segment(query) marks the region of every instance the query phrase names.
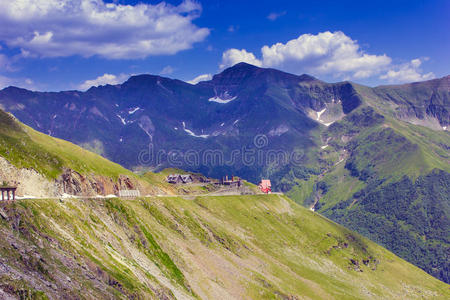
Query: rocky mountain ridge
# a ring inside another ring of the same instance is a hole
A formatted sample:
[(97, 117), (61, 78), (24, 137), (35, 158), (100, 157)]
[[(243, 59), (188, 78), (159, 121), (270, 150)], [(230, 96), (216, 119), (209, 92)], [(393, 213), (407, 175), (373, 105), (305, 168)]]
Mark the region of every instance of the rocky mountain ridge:
[[(264, 134), (270, 139), (266, 149), (278, 150), (280, 144), (289, 151), (298, 149), (307, 153), (318, 144), (314, 136), (322, 125), (328, 125), (340, 119), (361, 105), (377, 105), (386, 112), (407, 119), (421, 120), (423, 124), (438, 124), (440, 129), (448, 127), (448, 77), (428, 82), (408, 85), (371, 88), (363, 87), (347, 82), (332, 84), (326, 83), (307, 75), (298, 76), (271, 69), (264, 69), (241, 63), (214, 76), (212, 80), (193, 85), (180, 81), (152, 75), (133, 76), (123, 84), (94, 87), (85, 92), (73, 91), (54, 93), (33, 92), (11, 87), (0, 91), (0, 105), (26, 124), (41, 132), (73, 142), (97, 153), (128, 168), (143, 166), (158, 169), (170, 166), (166, 155), (171, 151), (192, 149), (200, 152), (210, 149), (224, 149), (224, 155), (229, 156), (232, 150), (245, 146), (253, 147), (254, 136)], [(246, 166), (241, 163), (229, 166), (229, 170), (256, 182), (264, 170)], [(210, 164), (188, 165), (183, 161), (177, 166), (218, 177), (222, 172)], [(150, 146), (155, 153), (164, 152), (159, 162), (156, 158), (143, 160), (141, 156)], [(405, 95), (419, 89), (424, 89), (411, 103), (406, 100)]]

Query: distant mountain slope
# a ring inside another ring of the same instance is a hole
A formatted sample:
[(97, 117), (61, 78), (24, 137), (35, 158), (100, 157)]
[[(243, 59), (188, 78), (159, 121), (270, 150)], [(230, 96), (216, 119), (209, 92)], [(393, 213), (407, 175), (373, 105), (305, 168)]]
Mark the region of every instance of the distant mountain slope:
[(422, 82), (418, 82), (400, 85), (381, 86), (370, 89), (355, 87), (362, 94), (367, 91), (366, 97), (370, 104), (376, 106), (385, 112), (390, 112), (397, 118), (415, 124), (426, 126), (438, 130), (442, 129), (446, 130), (449, 126), (450, 122), (450, 75), (442, 78)]
[(55, 200), (29, 200), (3, 206), (0, 221), (1, 254), (0, 275), (0, 297), (18, 297), (26, 292), (31, 297), (98, 299), (108, 298), (169, 299), (298, 299), (302, 298), (321, 299), (424, 299), (446, 299), (450, 296), (448, 286), (368, 240), (296, 204), (286, 197), (277, 195), (256, 195), (252, 196), (200, 197), (188, 200), (173, 197), (165, 198), (161, 197), (127, 201), (116, 199), (99, 199), (95, 200), (67, 199), (62, 203)]

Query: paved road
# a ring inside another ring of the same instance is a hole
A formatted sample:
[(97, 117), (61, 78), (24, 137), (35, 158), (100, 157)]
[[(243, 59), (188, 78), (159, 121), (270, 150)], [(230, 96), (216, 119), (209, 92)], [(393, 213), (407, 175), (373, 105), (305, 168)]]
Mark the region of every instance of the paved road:
[[(27, 197), (16, 197), (16, 200), (22, 200), (49, 199), (53, 200), (77, 198), (80, 199), (100, 199), (119, 198), (116, 196), (95, 196), (91, 197), (81, 196), (72, 196), (50, 197), (37, 197), (29, 196)], [(173, 195), (166, 195), (162, 194), (154, 195), (148, 195), (140, 197), (137, 198), (165, 197), (205, 197), (212, 196), (216, 197), (225, 196), (242, 196), (242, 195), (238, 193), (232, 194), (219, 193), (217, 194), (211, 193), (209, 194), (205, 194), (191, 195), (187, 194)], [(285, 195), (281, 192), (274, 192), (270, 194), (279, 195)], [(267, 195), (265, 194), (260, 193), (262, 194), (257, 193), (259, 194), (249, 194), (252, 195)]]

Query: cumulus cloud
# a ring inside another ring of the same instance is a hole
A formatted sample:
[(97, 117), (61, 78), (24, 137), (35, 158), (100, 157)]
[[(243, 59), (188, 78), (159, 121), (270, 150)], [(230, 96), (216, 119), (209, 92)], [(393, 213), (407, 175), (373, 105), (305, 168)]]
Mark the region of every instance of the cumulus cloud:
[(0, 89), (2, 89), (9, 86), (14, 86), (33, 90), (36, 89), (35, 83), (29, 78), (22, 78), (8, 77), (1, 75), (0, 76)]
[(1, 54), (0, 55), (0, 72), (3, 71), (7, 70), (9, 65), (9, 60), (5, 55)]
[(169, 65), (165, 67), (161, 70), (160, 74), (163, 75), (167, 75), (172, 74), (175, 70), (174, 68)]
[[(278, 43), (271, 45), (266, 45), (261, 48), (261, 59), (257, 58), (254, 54), (244, 49), (228, 49), (223, 54), (220, 69), (228, 67), (240, 62), (246, 62), (257, 66), (278, 68), (288, 72), (297, 73), (309, 73), (318, 76), (326, 75), (341, 79), (362, 79), (377, 76), (381, 79), (396, 81), (428, 79), (435, 75), (431, 73), (421, 75), (419, 67), (422, 61), (417, 59), (406, 65), (398, 66), (392, 65), (392, 59), (385, 54), (370, 54), (363, 51), (357, 41), (352, 39), (340, 31), (334, 32), (327, 31), (316, 35), (310, 34), (304, 34), (285, 43)], [(386, 75), (379, 75), (390, 70)]]
[(270, 67), (280, 67), (289, 71), (297, 71), (304, 70), (317, 74), (334, 74), (338, 76), (350, 76), (356, 78), (366, 78), (378, 72), (391, 63), (391, 59), (385, 55), (372, 55), (363, 52), (357, 42), (344, 34), (343, 32), (324, 32), (316, 35), (308, 34), (304, 34), (295, 39), (289, 41), (285, 44), (281, 43), (277, 43), (271, 46), (265, 46), (261, 49), (263, 58), (263, 65)]
[(268, 15), (267, 18), (268, 19), (272, 21), (274, 21), (279, 18), (285, 15), (286, 13), (286, 11), (282, 11), (284, 12), (273, 12)]
[(207, 81), (212, 79), (212, 74), (204, 74), (200, 75), (191, 80), (187, 81), (189, 83), (194, 85), (202, 81)]
[(21, 58), (21, 54), (15, 55), (11, 57), (9, 57), (5, 55), (0, 53), (0, 72), (14, 72), (18, 70), (18, 69), (15, 65), (16, 62)]
[(194, 43), (202, 41), (209, 33), (209, 29), (198, 27), (191, 22), (201, 14), (201, 5), (191, 0), (186, 0), (177, 6), (163, 2), (156, 5), (147, 4), (125, 5), (114, 3), (106, 3), (102, 0), (22, 0), (20, 1), (0, 1), (0, 40), (5, 42), (9, 47), (22, 49), (23, 53), (45, 57), (61, 57), (75, 55), (80, 55), (86, 57), (97, 55), (111, 59), (134, 58), (143, 58), (150, 55), (173, 54), (192, 47)]
[(81, 90), (87, 90), (91, 87), (96, 86), (106, 85), (109, 84), (113, 85), (121, 83), (125, 81), (129, 76), (130, 75), (124, 74), (117, 75), (111, 74), (106, 73), (96, 78), (91, 80), (87, 80), (80, 84), (78, 88)]
[(390, 82), (394, 82), (398, 83), (405, 82), (410, 82), (428, 80), (435, 78), (434, 73), (430, 72), (425, 74), (421, 74), (422, 70), (421, 71), (420, 67), (422, 63), (422, 60), (417, 58), (412, 60), (409, 62), (398, 66), (394, 66), (394, 68), (390, 70), (386, 73), (380, 76), (380, 79), (386, 80)]
[(223, 53), (222, 57), (222, 61), (220, 65), (221, 70), (222, 69), (235, 65), (235, 64), (240, 62), (244, 62), (255, 65), (256, 66), (262, 66), (262, 62), (256, 58), (254, 54), (250, 52), (248, 52), (244, 49), (239, 50), (237, 49), (229, 49)]

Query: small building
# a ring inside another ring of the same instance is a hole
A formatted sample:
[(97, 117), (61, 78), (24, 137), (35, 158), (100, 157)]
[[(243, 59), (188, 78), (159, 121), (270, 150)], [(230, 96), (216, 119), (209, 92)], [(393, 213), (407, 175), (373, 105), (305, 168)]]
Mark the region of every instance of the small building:
[(188, 183), (192, 183), (193, 181), (193, 179), (191, 175), (187, 174), (185, 175), (181, 175), (182, 183), (186, 184)]
[(139, 190), (119, 190), (119, 197), (122, 198), (128, 198), (128, 199), (132, 198), (136, 198), (141, 196)]
[(171, 174), (167, 176), (166, 180), (168, 183), (175, 184), (181, 183), (182, 181), (181, 175), (177, 174)]
[[(5, 198), (9, 201), (11, 200), (15, 200), (15, 194), (17, 187), (7, 186), (0, 186), (0, 190), (2, 195), (1, 198), (2, 202), (3, 200), (4, 202)], [(10, 195), (11, 192), (11, 197)], [(5, 196), (6, 193), (6, 198)]]
[(192, 176), (189, 174), (179, 175), (181, 174), (170, 174), (166, 179), (167, 182), (173, 184), (180, 184), (180, 183), (184, 184), (188, 184), (193, 182), (194, 181)]
[(237, 187), (239, 188), (242, 184), (242, 182), (240, 178), (233, 176), (232, 175), (230, 180), (228, 176), (228, 175), (226, 176), (221, 178), (216, 184), (221, 185), (233, 187)]
[(267, 179), (262, 179), (259, 185), (261, 192), (268, 194), (272, 192), (271, 187), (271, 181)]

